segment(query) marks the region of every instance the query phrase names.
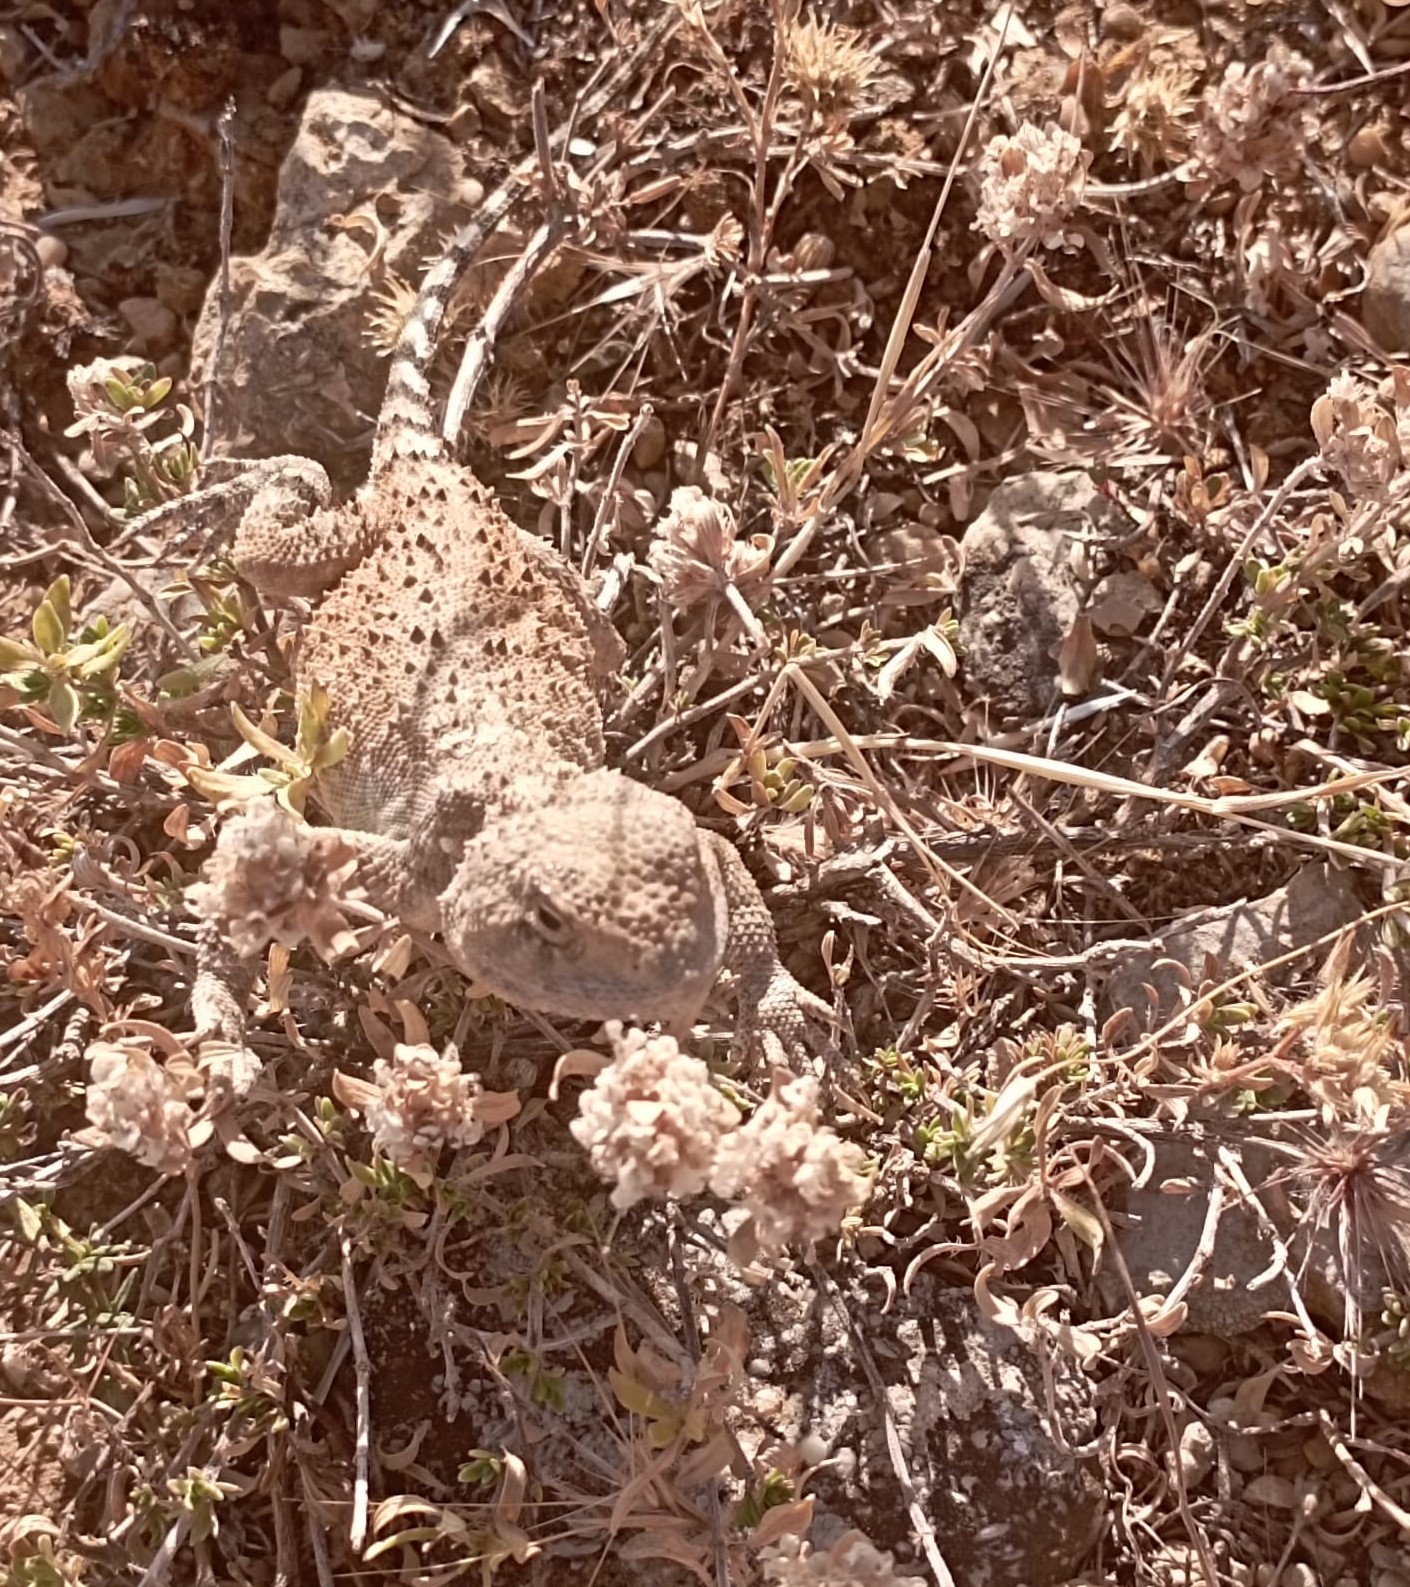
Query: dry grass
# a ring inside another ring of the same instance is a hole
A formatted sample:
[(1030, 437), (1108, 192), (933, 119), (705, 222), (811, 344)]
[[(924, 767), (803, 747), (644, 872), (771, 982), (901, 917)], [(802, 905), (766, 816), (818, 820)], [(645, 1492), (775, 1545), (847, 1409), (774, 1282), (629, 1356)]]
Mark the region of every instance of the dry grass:
[[(852, 1537), (801, 1545), (832, 1452), (783, 1428), (790, 1385), (758, 1381), (740, 1269), (763, 1284), (826, 1282), (857, 1323), (929, 1268), (972, 1287), (980, 1310), (1099, 1385), (1103, 1537), (1074, 1584), (1401, 1582), (1406, 1579), (1410, 1202), (1404, 997), (1410, 372), (1376, 351), (1350, 315), (1358, 264), (1410, 175), (1399, 136), (1350, 174), (1342, 151), (1368, 126), (1404, 127), (1405, 12), (1373, 7), (1318, 11), (1285, 50), (1282, 18), (1236, 6), (1235, 41), (1142, 16), (1138, 38), (1015, 10), (1004, 36), (976, 5), (824, 13), (681, 0), (670, 46), (647, 59), (579, 196), (592, 223), (529, 302), (479, 414), (503, 494), (603, 587), (631, 658), (610, 724), (619, 764), (684, 798), (773, 881), (789, 966), (836, 1010), (838, 1051), (804, 1082), (727, 1062), (727, 1018), (696, 1032), (697, 1067), (631, 1034), (571, 1133), (568, 1097), (606, 1063), (601, 1044), (472, 996), (435, 946), (320, 893), (309, 901), (330, 960), (272, 950), (251, 1056), (184, 1040), (194, 934), (184, 904), (224, 810), (271, 788), (295, 811), (337, 736), (287, 692), (294, 616), (257, 611), (215, 554), (118, 623), (83, 615), (108, 572), (136, 588), (199, 468), (190, 413), (140, 360), (78, 369), (72, 431), (113, 469), (124, 524), (101, 523), (26, 405), (25, 369), (10, 367), (9, 579), (0, 608), (0, 1201), (0, 1487), (0, 1587), (112, 1582), (560, 1580), (573, 1559), (606, 1584), (670, 1564), (703, 1583), (884, 1584), (892, 1567)], [(1088, 469), (1128, 529), (1092, 529), (1075, 555), (1087, 601), (1052, 660), (1043, 710), (1004, 714), (967, 672), (957, 545), (997, 482), (1040, 469)], [(1357, 888), (1364, 919), (1244, 963), (1184, 966), (1146, 1010), (1109, 1004), (1109, 977), (1183, 912), (1265, 895), (1310, 860)], [(1204, 1231), (1168, 1291), (1142, 1296), (1121, 1255), (1121, 1198), (1171, 1138), (1212, 1143)], [(1232, 1208), (1251, 1212), (1295, 1290), (1254, 1333), (1192, 1340), (1188, 1313)], [(902, 1571), (947, 1580), (946, 1544), (914, 1504)], [(0, 297), (57, 363), (19, 267), (0, 271)], [(1098, 585), (1122, 580), (1128, 623), (1094, 624)], [(384, 340), (409, 289), (389, 276), (369, 336)], [(753, 1224), (700, 1210), (710, 1174)], [(557, 349), (539, 386), (527, 344)], [(625, 41), (650, 8), (612, 13)]]

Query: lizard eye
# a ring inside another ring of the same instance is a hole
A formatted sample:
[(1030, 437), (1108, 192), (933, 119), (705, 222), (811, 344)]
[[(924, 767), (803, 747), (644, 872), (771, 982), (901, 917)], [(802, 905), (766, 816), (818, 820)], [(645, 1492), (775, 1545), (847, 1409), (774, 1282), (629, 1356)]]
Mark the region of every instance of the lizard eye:
[(566, 940), (568, 933), (567, 923), (561, 913), (545, 900), (539, 899), (532, 906), (530, 913), (530, 920), (536, 932), (548, 942), (556, 944)]

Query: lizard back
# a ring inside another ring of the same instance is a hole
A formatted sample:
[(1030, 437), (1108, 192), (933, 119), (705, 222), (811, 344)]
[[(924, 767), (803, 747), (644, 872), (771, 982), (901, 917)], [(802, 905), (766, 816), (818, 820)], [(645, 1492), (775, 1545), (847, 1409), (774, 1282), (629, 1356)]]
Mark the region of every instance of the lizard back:
[(510, 522), (490, 492), (469, 470), (444, 462), (404, 458), (386, 470), (358, 511), (378, 518), (375, 549), (340, 581), (317, 611), (306, 636), (299, 677), (328, 689), (332, 722), (356, 724), (351, 751), (341, 763), (319, 775), (319, 798), (337, 823), (373, 831), (409, 834), (431, 820), (449, 767), (460, 791), (488, 814), (519, 807), (535, 788), (603, 764), (602, 720), (593, 682), (594, 646), (582, 614), (544, 560), (553, 554)]

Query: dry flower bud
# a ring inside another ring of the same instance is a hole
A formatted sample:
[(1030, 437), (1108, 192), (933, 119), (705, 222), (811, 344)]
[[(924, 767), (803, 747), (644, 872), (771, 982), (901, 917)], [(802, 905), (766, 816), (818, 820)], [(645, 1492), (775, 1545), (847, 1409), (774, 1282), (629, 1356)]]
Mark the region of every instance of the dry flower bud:
[(826, 121), (840, 124), (862, 103), (867, 87), (880, 70), (880, 60), (855, 30), (808, 17), (792, 26), (785, 39), (785, 71), (809, 107)]
[(675, 1039), (667, 1035), (649, 1036), (636, 1028), (624, 1033), (614, 1021), (606, 1027), (615, 1055), (579, 1099), (580, 1117), (569, 1126), (574, 1137), (587, 1151), (597, 1173), (617, 1182), (610, 1199), (615, 1207), (625, 1210), (646, 1197), (698, 1195), (708, 1182), (720, 1141), (739, 1122), (739, 1113), (715, 1087), (706, 1063), (680, 1051)]
[(1251, 66), (1235, 61), (1227, 67), (1223, 80), (1205, 95), (1191, 156), (1182, 174), (1201, 193), (1231, 180), (1247, 193), (1267, 182), (1292, 175), (1299, 169), (1307, 138), (1308, 118), (1302, 103), (1289, 92), (1309, 75), (1308, 63), (1276, 43), (1266, 59)]
[(765, 1250), (820, 1239), (837, 1232), (847, 1214), (866, 1200), (870, 1186), (864, 1173), (865, 1153), (819, 1122), (817, 1080), (796, 1077), (781, 1068), (774, 1073), (771, 1094), (747, 1122), (721, 1142), (709, 1183), (717, 1196), (740, 1203), (750, 1213), (759, 1247)]
[(1074, 246), (1078, 239), (1063, 230), (1063, 224), (1081, 200), (1091, 156), (1077, 138), (1053, 122), (1044, 127), (1025, 122), (1014, 136), (1000, 135), (991, 140), (980, 159), (981, 199), (975, 226), (997, 244), (1008, 249), (1033, 240), (1049, 248)]
[(272, 939), (292, 948), (309, 939), (321, 955), (328, 959), (354, 945), (351, 929), (339, 899), (357, 864), (350, 845), (335, 833), (303, 826), (272, 798), (255, 801), (225, 824), (202, 882), (188, 890), (190, 904), (244, 957), (258, 952)]
[(1340, 476), (1351, 496), (1384, 501), (1391, 485), (1404, 466), (1396, 420), (1377, 403), (1375, 391), (1344, 370), (1333, 377), (1325, 394), (1313, 402), (1310, 422), (1325, 464)]
[(713, 500), (696, 486), (681, 486), (673, 491), (668, 511), (658, 524), (646, 560), (674, 604), (684, 607), (705, 599), (722, 597), (730, 584), (740, 589), (760, 580), (767, 571), (774, 544), (772, 536), (758, 533), (742, 544), (737, 538), (732, 512), (723, 504)]

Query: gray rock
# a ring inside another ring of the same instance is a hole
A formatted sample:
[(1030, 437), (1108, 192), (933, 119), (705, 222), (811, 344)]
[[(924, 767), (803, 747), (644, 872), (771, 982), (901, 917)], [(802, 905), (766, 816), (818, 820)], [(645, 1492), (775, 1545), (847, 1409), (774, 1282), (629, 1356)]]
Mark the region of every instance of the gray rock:
[[(1149, 1180), (1141, 1189), (1116, 1190), (1111, 1199), (1117, 1243), (1138, 1296), (1165, 1295), (1178, 1282), (1198, 1251), (1216, 1178), (1218, 1142), (1180, 1137), (1154, 1139), (1155, 1165)], [(1267, 1309), (1288, 1309), (1289, 1297), (1285, 1273), (1255, 1290), (1249, 1285), (1272, 1266), (1275, 1252), (1255, 1213), (1226, 1191), (1213, 1249), (1197, 1284), (1184, 1296), (1188, 1308), (1187, 1329), (1228, 1339), (1257, 1328)], [(1255, 1191), (1275, 1170), (1280, 1160), (1267, 1150), (1245, 1142), (1238, 1151), (1240, 1166)], [(1107, 1261), (1097, 1277), (1103, 1303), (1114, 1314), (1129, 1305), (1129, 1296), (1113, 1264)]]
[(1384, 351), (1391, 353), (1410, 352), (1410, 224), (1403, 224), (1372, 247), (1367, 259), (1366, 278), (1361, 303), (1363, 325)]
[(1072, 560), (1076, 542), (1120, 535), (1129, 527), (1119, 508), (1099, 491), (1089, 475), (1079, 472), (1035, 472), (1003, 483), (993, 491), (984, 510), (965, 533), (961, 546), (965, 566), (960, 592), (964, 676), (971, 694), (988, 697), (1001, 711), (1029, 718), (1048, 710), (1058, 686), (1057, 653), (1081, 608), (1081, 593)]
[[(1163, 936), (1161, 950), (1134, 954), (1110, 975), (1106, 999), (1113, 1010), (1132, 1009), (1139, 1024), (1150, 1024), (1178, 1009), (1181, 985), (1198, 986), (1210, 969), (1221, 981), (1241, 970), (1262, 964), (1359, 920), (1364, 910), (1347, 873), (1318, 862), (1303, 866), (1286, 886), (1261, 899), (1217, 911), (1213, 916), (1202, 910), (1175, 923)], [(1155, 990), (1155, 1005), (1147, 988)]]
[[(873, 1293), (847, 1297), (850, 1317), (864, 1323), (867, 1345), (882, 1379), (916, 1497), (959, 1587), (1048, 1587), (1067, 1581), (1080, 1566), (1103, 1526), (1104, 1492), (1095, 1464), (1069, 1453), (1095, 1432), (1094, 1385), (1068, 1361), (1056, 1358), (1053, 1403), (1062, 1422), (1060, 1438), (1051, 1427), (1039, 1359), (1016, 1334), (984, 1321), (969, 1289), (944, 1288), (924, 1275), (882, 1315)], [(897, 1571), (924, 1570), (874, 1394), (846, 1327), (833, 1307), (823, 1303), (770, 1338), (757, 1326), (753, 1344), (771, 1382), (802, 1385), (792, 1415), (840, 1456), (810, 1483), (821, 1507), (811, 1535), (822, 1546), (847, 1527), (860, 1528), (878, 1546), (897, 1555)], [(775, 1318), (786, 1299), (780, 1286), (761, 1295), (761, 1305)]]
[[(232, 260), (233, 305), (223, 350), (216, 421), (219, 450), (237, 455), (268, 456), (293, 452), (320, 460), (343, 486), (359, 482), (386, 374), (387, 350), (369, 336), (370, 316), (386, 291), (388, 271), (414, 285), (448, 229), (463, 223), (482, 192), (462, 175), (461, 154), (445, 136), (393, 111), (374, 93), (331, 88), (310, 95), (299, 129), (280, 170), (275, 215), (262, 253)], [(219, 303), (218, 280), (207, 295), (193, 342), (192, 390), (201, 390), (213, 351)]]

